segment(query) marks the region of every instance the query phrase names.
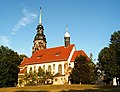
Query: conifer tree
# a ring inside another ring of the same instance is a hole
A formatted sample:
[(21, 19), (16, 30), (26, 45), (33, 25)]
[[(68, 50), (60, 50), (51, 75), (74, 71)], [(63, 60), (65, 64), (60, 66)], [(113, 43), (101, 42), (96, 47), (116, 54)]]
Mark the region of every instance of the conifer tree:
[(80, 83), (85, 84), (91, 84), (92, 82), (92, 84), (96, 81), (94, 80), (95, 78), (94, 77), (95, 65), (90, 59), (82, 55), (78, 56), (80, 57), (76, 57), (74, 64), (74, 67), (69, 77), (71, 81), (71, 83), (78, 84)]
[(108, 47), (104, 47), (100, 52), (98, 56), (99, 65), (99, 69), (102, 71), (105, 71), (105, 80), (107, 84), (110, 84), (110, 80), (111, 82), (112, 80), (115, 76), (117, 80), (118, 78), (117, 82), (117, 86), (119, 81), (120, 84), (120, 31), (116, 32), (115, 32), (111, 35), (110, 42), (110, 43)]

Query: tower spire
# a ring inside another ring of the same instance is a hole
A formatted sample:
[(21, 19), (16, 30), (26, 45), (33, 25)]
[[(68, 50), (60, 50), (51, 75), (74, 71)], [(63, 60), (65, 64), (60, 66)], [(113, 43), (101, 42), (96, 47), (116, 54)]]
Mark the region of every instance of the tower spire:
[(42, 10), (40, 6), (40, 17), (39, 22), (36, 29), (37, 31), (37, 33), (35, 37), (34, 38), (34, 42), (33, 40), (34, 44), (34, 45), (32, 49), (32, 53), (33, 53), (38, 50), (46, 49), (46, 45), (47, 43), (46, 38), (44, 34), (44, 28), (42, 24)]
[(42, 24), (42, 8), (40, 6), (40, 15), (39, 24), (43, 25)]
[(65, 47), (68, 47), (70, 44), (70, 34), (68, 32), (68, 26), (66, 24), (66, 32), (64, 36)]
[(68, 32), (68, 25), (66, 25), (66, 32)]
[(68, 26), (66, 24), (66, 32), (64, 36), (65, 37), (70, 37), (70, 34), (68, 32)]

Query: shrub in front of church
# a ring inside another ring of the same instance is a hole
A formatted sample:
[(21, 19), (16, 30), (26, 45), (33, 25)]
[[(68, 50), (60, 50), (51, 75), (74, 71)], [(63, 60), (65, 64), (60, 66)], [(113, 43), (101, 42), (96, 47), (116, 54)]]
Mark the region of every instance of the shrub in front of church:
[(25, 72), (25, 74), (21, 77), (20, 75), (19, 78), (18, 82), (20, 86), (24, 85), (25, 86), (30, 86), (37, 85), (41, 85), (52, 84), (53, 82), (53, 76), (50, 72), (46, 71), (45, 71), (41, 68), (39, 68), (37, 73), (36, 71), (32, 72), (30, 71), (29, 73)]

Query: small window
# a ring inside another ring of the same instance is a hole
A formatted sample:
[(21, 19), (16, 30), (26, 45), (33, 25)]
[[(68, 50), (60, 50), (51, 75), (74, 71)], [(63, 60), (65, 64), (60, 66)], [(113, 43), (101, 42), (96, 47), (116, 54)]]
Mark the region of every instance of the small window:
[(36, 57), (38, 58), (36, 59), (40, 59), (42, 56), (42, 55), (40, 55)]
[(60, 56), (61, 51), (57, 51), (55, 54), (55, 56)]
[(54, 80), (57, 81), (57, 78)]
[(56, 53), (55, 56), (60, 56), (60, 52), (58, 53)]
[(37, 48), (35, 48), (35, 50), (40, 50)]
[(41, 42), (37, 42), (40, 44), (41, 44)]

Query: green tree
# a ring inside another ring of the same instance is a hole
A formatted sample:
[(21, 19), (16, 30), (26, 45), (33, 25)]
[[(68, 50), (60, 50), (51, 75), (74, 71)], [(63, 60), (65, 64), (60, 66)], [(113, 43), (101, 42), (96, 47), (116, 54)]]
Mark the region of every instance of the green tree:
[(110, 42), (111, 42), (109, 47), (115, 52), (114, 59), (115, 57), (114, 62), (116, 62), (116, 68), (115, 66), (116, 70), (117, 74), (116, 73), (116, 78), (119, 78), (117, 81), (117, 86), (119, 82), (120, 83), (120, 30), (118, 31), (113, 33), (111, 36)]
[[(21, 87), (24, 82), (24, 78), (23, 75), (19, 75), (18, 78), (19, 76), (18, 83), (20, 87)], [(26, 82), (26, 81), (25, 80), (25, 82)]]
[(52, 84), (53, 82), (53, 74), (50, 73), (52, 72), (46, 71), (45, 76), (46, 74), (47, 84)]
[(115, 51), (111, 50), (111, 48), (105, 47), (105, 48), (100, 51), (102, 52), (100, 52), (98, 57), (100, 58), (98, 58), (99, 62), (99, 66), (100, 70), (105, 72), (106, 76), (105, 74), (105, 79), (107, 84), (110, 84), (110, 81), (115, 77), (117, 72), (116, 73), (116, 68), (114, 67), (118, 66), (115, 64), (117, 64), (115, 58), (114, 59), (115, 55)]
[(120, 82), (120, 31), (117, 32), (114, 32), (111, 36), (109, 47), (104, 47), (100, 52), (98, 56), (99, 65), (99, 69), (102, 71), (105, 71), (105, 79), (106, 79), (108, 84), (110, 84), (110, 82), (114, 77), (118, 77), (119, 79), (118, 81), (117, 79), (117, 84), (119, 80), (119, 84)]
[[(53, 81), (51, 80), (53, 80), (53, 76), (50, 72), (46, 71), (46, 72), (40, 67), (38, 70), (38, 83), (41, 84), (47, 84), (44, 82), (47, 82), (47, 80)], [(49, 85), (49, 81), (48, 82)]]
[(25, 78), (22, 80), (25, 80), (26, 86), (28, 84), (29, 78), (29, 73), (28, 75), (27, 71), (25, 71), (25, 75), (21, 77)]
[(21, 62), (21, 60), (22, 62), (24, 58), (28, 58), (28, 56), (24, 54), (20, 54), (19, 56), (20, 58), (20, 62), (18, 62), (20, 65)]
[(41, 84), (45, 84), (46, 76), (45, 71), (40, 67), (39, 66), (38, 73), (38, 84), (43, 85)]
[(0, 87), (9, 87), (16, 86), (18, 77), (18, 73), (19, 71), (18, 65), (20, 61), (20, 58), (18, 54), (16, 53), (18, 52), (15, 52), (7, 47), (1, 46), (0, 47)]
[(88, 58), (86, 56), (80, 55), (78, 58), (77, 56), (74, 63), (74, 67), (72, 71), (73, 72), (71, 72), (69, 77), (71, 81), (71, 83), (79, 84), (80, 82), (84, 84), (90, 84), (95, 82), (94, 78), (95, 79), (94, 75), (95, 77), (94, 73), (95, 69), (95, 64)]
[[(29, 73), (25, 72), (25, 75), (23, 76), (26, 83), (25, 86), (32, 85), (42, 85), (52, 83), (53, 77), (53, 76), (50, 72), (46, 71), (46, 73), (40, 66), (37, 73), (34, 69), (34, 73), (33, 71), (29, 71)], [(21, 80), (19, 81), (21, 82)], [(21, 84), (22, 84), (23, 83), (21, 83)]]
[[(37, 73), (35, 70), (34, 72), (30, 71), (30, 72), (26, 74), (26, 78), (29, 78), (25, 80), (29, 80), (28, 81), (26, 85), (37, 85), (37, 76), (38, 78)], [(24, 77), (25, 77), (25, 76), (24, 75)]]

